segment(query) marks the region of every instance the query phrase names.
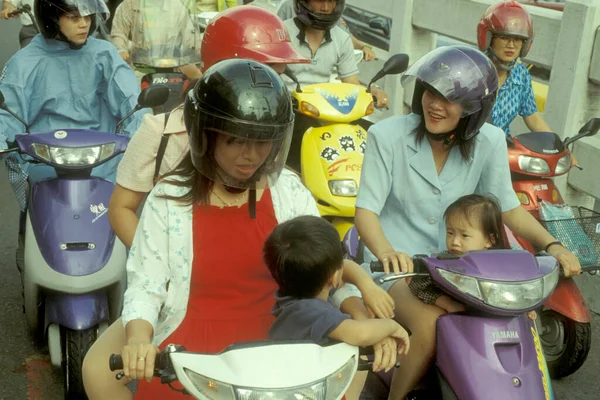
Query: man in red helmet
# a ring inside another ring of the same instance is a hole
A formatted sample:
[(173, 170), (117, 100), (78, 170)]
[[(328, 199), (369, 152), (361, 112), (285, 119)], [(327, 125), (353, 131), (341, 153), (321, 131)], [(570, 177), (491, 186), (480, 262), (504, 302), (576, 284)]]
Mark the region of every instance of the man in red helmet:
[(204, 34), (201, 47), (201, 70), (204, 71), (217, 62), (232, 58), (243, 58), (252, 59), (268, 65), (280, 74), (284, 71), (287, 64), (311, 63), (309, 59), (298, 52), (291, 43), (289, 35), (282, 21), (274, 14), (267, 10), (249, 5), (244, 7), (235, 7), (224, 11), (219, 14), (209, 23)]
[(531, 47), (534, 37), (533, 25), (529, 14), (523, 6), (514, 1), (507, 1), (490, 6), (483, 15), (477, 27), (479, 49), (487, 54), (498, 70), (499, 89), (497, 99), (491, 114), (493, 124), (503, 129), (506, 134), (510, 137), (510, 124), (519, 115), (523, 117), (525, 123), (530, 130), (536, 132), (547, 132), (551, 130), (538, 111), (533, 92), (530, 73), (518, 58), (526, 56)]

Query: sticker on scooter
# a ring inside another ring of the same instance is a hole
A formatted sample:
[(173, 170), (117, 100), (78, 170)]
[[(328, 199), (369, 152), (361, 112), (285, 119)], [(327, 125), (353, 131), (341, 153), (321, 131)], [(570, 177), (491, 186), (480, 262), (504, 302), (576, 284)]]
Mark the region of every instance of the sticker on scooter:
[(169, 82), (169, 80), (167, 78), (163, 77), (156, 77), (158, 78), (154, 78), (152, 84), (165, 84)]
[(95, 217), (92, 221), (92, 223), (94, 223), (101, 217), (105, 214), (106, 214), (108, 210), (104, 205), (103, 203), (99, 203), (98, 205), (90, 205), (90, 210), (94, 215), (95, 213)]
[(320, 155), (321, 157), (322, 158), (329, 162), (335, 161), (336, 159), (340, 157), (340, 154), (338, 150), (329, 146), (324, 148)]
[(322, 141), (326, 141), (326, 140), (331, 138), (332, 137), (331, 133), (327, 132), (324, 132), (320, 137)]
[(548, 190), (548, 185), (546, 184), (542, 184), (540, 185), (533, 185), (533, 191), (544, 191)]
[(351, 152), (356, 151), (356, 147), (355, 142), (353, 137), (348, 135), (347, 135), (340, 137), (338, 140), (341, 147), (344, 152)]
[(61, 131), (57, 131), (54, 133), (54, 137), (57, 139), (65, 139), (68, 135), (66, 131), (60, 130)]
[(357, 127), (356, 132), (357, 135), (360, 140), (366, 140), (366, 136), (363, 130), (359, 127)]
[(333, 176), (334, 173), (337, 172), (342, 165), (343, 164), (349, 160), (348, 158), (344, 158), (336, 161), (328, 166), (328, 174), (329, 176)]
[(367, 142), (363, 141), (359, 144), (359, 152), (363, 155), (364, 155), (366, 148), (366, 143)]
[(555, 397), (550, 395), (551, 391), (551, 385), (549, 379), (549, 373), (547, 368), (547, 364), (543, 354), (541, 345), (540, 340), (535, 327), (531, 327), (531, 332), (533, 336), (534, 344), (538, 363), (538, 367), (541, 373), (542, 377), (542, 382), (546, 400), (550, 400)]

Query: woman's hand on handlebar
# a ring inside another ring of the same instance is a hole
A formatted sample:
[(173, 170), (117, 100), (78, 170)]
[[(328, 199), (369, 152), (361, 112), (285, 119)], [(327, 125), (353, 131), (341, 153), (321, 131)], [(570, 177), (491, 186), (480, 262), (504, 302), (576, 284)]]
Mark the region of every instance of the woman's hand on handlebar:
[(121, 354), (123, 361), (123, 369), (124, 375), (132, 379), (146, 379), (146, 381), (150, 382), (154, 375), (155, 359), (159, 349), (147, 340), (142, 340), (130, 339), (128, 344), (122, 348)]
[(384, 108), (388, 107), (389, 103), (389, 96), (380, 88), (379, 87), (371, 86), (371, 93), (375, 99), (376, 100), (375, 105), (378, 108)]
[(396, 274), (405, 273), (412, 273), (414, 269), (413, 262), (409, 255), (402, 252), (398, 252), (394, 250), (387, 250), (382, 252), (378, 255), (378, 259), (382, 262), (385, 274), (390, 274), (391, 271)]
[(561, 245), (558, 244), (548, 247), (548, 252), (551, 256), (555, 257), (563, 269), (565, 278), (576, 275), (581, 274), (581, 266), (579, 261), (577, 257), (567, 249)]

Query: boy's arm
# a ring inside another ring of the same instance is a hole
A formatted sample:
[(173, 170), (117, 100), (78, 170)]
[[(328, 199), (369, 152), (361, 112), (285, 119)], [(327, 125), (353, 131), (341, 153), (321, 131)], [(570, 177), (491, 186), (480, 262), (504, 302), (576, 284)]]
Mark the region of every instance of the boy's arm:
[(357, 321), (348, 318), (341, 323), (329, 334), (329, 338), (357, 346), (370, 346), (379, 342), (387, 337), (392, 336), (408, 341), (408, 336), (405, 330), (397, 323), (391, 319), (373, 319)]
[(392, 318), (394, 315), (394, 301), (384, 290), (377, 286), (369, 274), (360, 266), (356, 263), (350, 260), (344, 260), (343, 269), (343, 281), (354, 284), (361, 292), (366, 306), (373, 314), (379, 318)]

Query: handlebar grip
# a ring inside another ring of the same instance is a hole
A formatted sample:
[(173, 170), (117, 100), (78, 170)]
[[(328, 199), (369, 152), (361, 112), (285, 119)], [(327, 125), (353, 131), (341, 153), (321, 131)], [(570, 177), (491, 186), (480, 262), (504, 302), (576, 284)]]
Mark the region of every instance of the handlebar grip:
[(113, 354), (110, 356), (109, 363), (109, 367), (111, 371), (122, 370), (123, 368), (123, 362), (122, 358), (120, 354)]
[(383, 263), (380, 261), (374, 261), (370, 263), (370, 266), (371, 272), (375, 273), (376, 272), (384, 272), (384, 270)]
[[(416, 273), (427, 273), (428, 271), (422, 256), (416, 256), (411, 260), (413, 261), (414, 271)], [(372, 273), (379, 272), (384, 272), (383, 263), (380, 261), (374, 261), (370, 263), (370, 268)]]

